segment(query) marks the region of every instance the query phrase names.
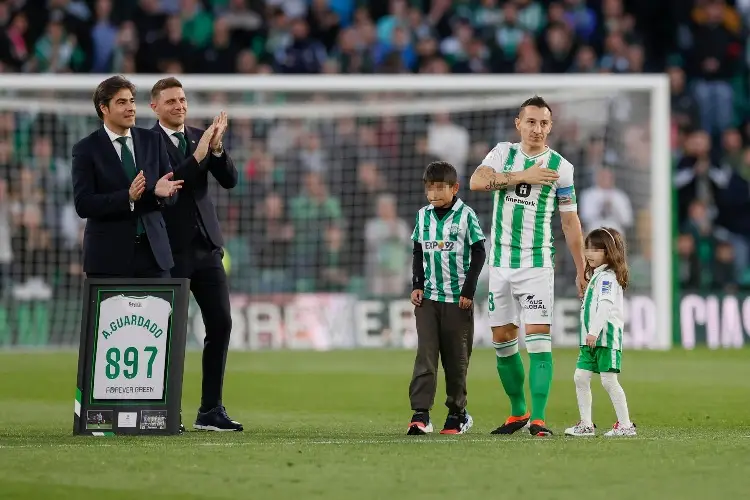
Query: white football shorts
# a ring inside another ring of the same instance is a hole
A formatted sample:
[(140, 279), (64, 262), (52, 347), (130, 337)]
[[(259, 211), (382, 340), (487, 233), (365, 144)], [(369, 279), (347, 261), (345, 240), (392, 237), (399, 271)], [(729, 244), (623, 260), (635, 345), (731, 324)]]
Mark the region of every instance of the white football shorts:
[(501, 326), (512, 324), (519, 326), (523, 324), (551, 324), (554, 300), (554, 268), (523, 268), (515, 269), (500, 267), (489, 267), (489, 321), (491, 327)]

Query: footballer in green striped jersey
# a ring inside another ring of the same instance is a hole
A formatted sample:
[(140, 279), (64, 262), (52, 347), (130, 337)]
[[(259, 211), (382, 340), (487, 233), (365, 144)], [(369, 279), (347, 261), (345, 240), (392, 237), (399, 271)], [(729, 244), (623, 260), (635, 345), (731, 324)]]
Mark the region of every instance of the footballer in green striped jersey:
[(611, 430), (605, 433), (605, 437), (636, 437), (635, 425), (631, 422), (625, 394), (618, 380), (621, 364), (624, 320), (624, 308), (623, 291), (628, 286), (629, 274), (626, 259), (625, 244), (621, 234), (613, 228), (604, 227), (593, 230), (587, 237), (585, 246), (586, 276), (589, 280), (581, 308), (580, 350), (574, 374), (580, 417), (579, 423), (565, 430), (566, 435), (577, 437), (594, 436), (595, 432), (592, 417), (592, 398), (590, 384), (593, 373), (600, 374), (602, 384), (612, 401), (618, 419)]
[[(551, 108), (541, 97), (534, 96), (523, 103), (514, 122), (521, 142), (500, 142), (486, 157), (470, 178), (470, 190), (493, 191), (494, 201), (488, 260), (490, 266), (489, 281), (489, 320), (492, 328), (498, 374), (511, 403), (510, 416), (493, 434), (511, 434), (527, 426), (533, 436), (548, 436), (553, 433), (544, 424), (553, 368), (550, 327), (553, 316), (554, 292), (554, 255), (552, 217), (555, 211), (560, 211), (564, 235), (577, 270), (576, 282), (580, 296), (585, 285), (582, 230), (577, 211), (572, 165), (547, 145), (547, 138), (552, 128)], [(525, 371), (518, 349), (518, 329), (523, 324), (525, 332), (525, 342), (530, 359), (529, 380), (532, 405), (528, 412), (524, 393)]]

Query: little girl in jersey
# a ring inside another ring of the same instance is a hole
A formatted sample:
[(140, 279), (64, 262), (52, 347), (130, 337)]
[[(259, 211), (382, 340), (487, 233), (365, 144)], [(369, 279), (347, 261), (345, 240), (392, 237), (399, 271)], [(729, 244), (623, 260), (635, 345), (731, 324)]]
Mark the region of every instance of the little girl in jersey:
[(630, 420), (625, 393), (617, 380), (621, 367), (621, 355), (624, 323), (623, 306), (623, 290), (627, 287), (629, 278), (624, 241), (620, 233), (612, 228), (603, 227), (593, 230), (587, 237), (585, 243), (586, 277), (589, 281), (585, 292), (581, 309), (580, 350), (574, 377), (581, 420), (573, 427), (566, 429), (565, 434), (569, 436), (595, 436), (595, 429), (592, 420), (592, 398), (590, 384), (593, 373), (600, 374), (602, 383), (614, 406), (618, 421), (611, 430), (606, 433), (606, 437), (636, 436), (636, 426)]

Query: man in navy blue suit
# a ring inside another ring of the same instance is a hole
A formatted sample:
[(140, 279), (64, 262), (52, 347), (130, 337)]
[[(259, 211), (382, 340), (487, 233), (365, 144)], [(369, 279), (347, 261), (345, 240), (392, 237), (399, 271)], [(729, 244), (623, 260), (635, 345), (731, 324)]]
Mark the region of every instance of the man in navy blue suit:
[(122, 76), (114, 76), (100, 83), (93, 95), (95, 108), (103, 126), (73, 146), (72, 177), (75, 210), (80, 217), (86, 219), (83, 247), (83, 269), (89, 278), (155, 278), (170, 277), (170, 270), (174, 265), (165, 224), (161, 212), (165, 205), (173, 203), (184, 181), (172, 179), (173, 174), (162, 135), (151, 130), (134, 128), (136, 110), (134, 85)]
[[(158, 118), (152, 130), (163, 137), (174, 171), (174, 178), (185, 182), (175, 205), (164, 211), (170, 243), (175, 261), (171, 276), (190, 279), (190, 288), (201, 311), (205, 328), (205, 335), (202, 362), (203, 373), (201, 403), (194, 425), (195, 429), (213, 431), (243, 431), (242, 425), (228, 417), (222, 402), (223, 381), (232, 323), (227, 278), (222, 261), (224, 244), (215, 208), (208, 192), (208, 177), (210, 173), (223, 189), (232, 189), (237, 185), (238, 173), (221, 140), (227, 127), (227, 116), (223, 111), (206, 131), (184, 125), (189, 105), (181, 84), (176, 78), (165, 78), (155, 83), (151, 93), (151, 106)], [(200, 148), (207, 136), (210, 140), (210, 152), (207, 156)]]

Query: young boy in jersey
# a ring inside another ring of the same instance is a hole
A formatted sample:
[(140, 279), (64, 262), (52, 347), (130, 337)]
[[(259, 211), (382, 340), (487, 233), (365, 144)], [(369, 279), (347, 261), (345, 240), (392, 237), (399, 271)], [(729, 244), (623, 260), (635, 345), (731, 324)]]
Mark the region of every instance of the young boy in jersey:
[(412, 379), (409, 387), (411, 407), (414, 413), (408, 428), (407, 435), (419, 435), (434, 432), (429, 413), (434, 403), (437, 384), (438, 359), (442, 357), (442, 364), (445, 375), (448, 415), (440, 434), (464, 434), (473, 424), (472, 418), (466, 411), (466, 376), (473, 343), (474, 322), (472, 304), (479, 276), (485, 260), (484, 237), (475, 212), (456, 196), (459, 187), (457, 171), (450, 163), (438, 160), (428, 165), (422, 178), (429, 205), (419, 210), (413, 234), (413, 288), (411, 300), (415, 307), (418, 344)]
[(578, 424), (564, 431), (567, 436), (595, 436), (595, 430), (592, 419), (592, 398), (590, 384), (593, 373), (600, 374), (602, 383), (614, 406), (618, 421), (610, 431), (606, 433), (605, 437), (636, 436), (635, 424), (630, 421), (625, 393), (619, 383), (617, 375), (621, 368), (621, 354), (624, 322), (623, 301), (623, 290), (627, 287), (629, 278), (624, 241), (619, 232), (614, 229), (604, 227), (590, 232), (585, 242), (586, 277), (589, 281), (584, 296), (581, 313), (580, 351), (574, 375), (580, 418)]

